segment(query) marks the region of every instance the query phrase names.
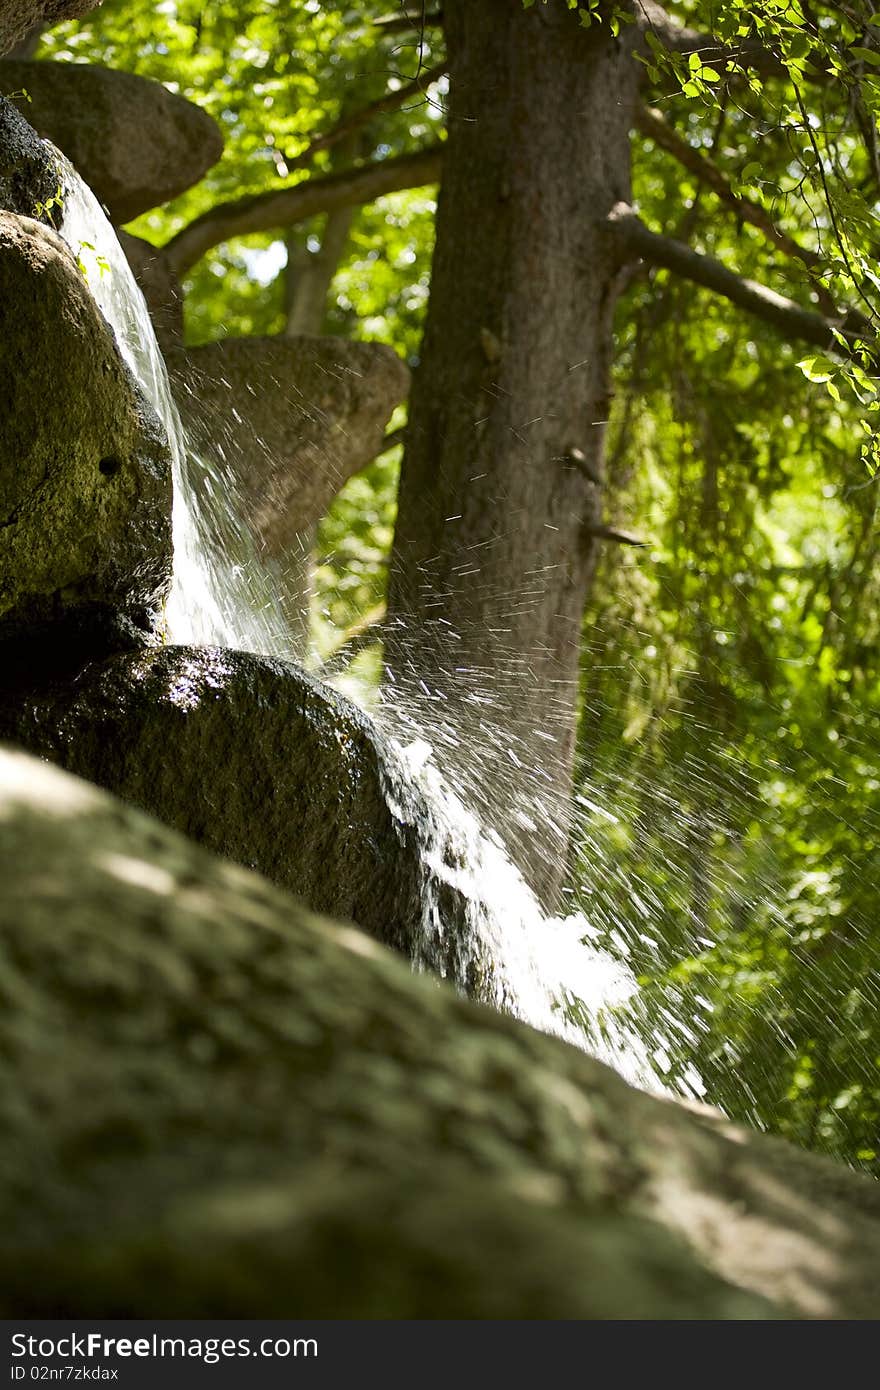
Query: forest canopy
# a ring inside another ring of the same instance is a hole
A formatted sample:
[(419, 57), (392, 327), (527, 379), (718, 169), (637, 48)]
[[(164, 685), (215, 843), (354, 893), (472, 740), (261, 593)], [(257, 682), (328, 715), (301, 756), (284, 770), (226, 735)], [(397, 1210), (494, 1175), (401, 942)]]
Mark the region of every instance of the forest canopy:
[[(563, 903), (578, 908), (640, 975), (664, 1075), (696, 1065), (711, 1101), (735, 1116), (880, 1173), (880, 925), (878, 566), (875, 331), (879, 315), (880, 21), (869, 0), (837, 5), (766, 0), (623, 5), (547, 0), (544, 6), (608, 47), (630, 44), (639, 86), (631, 123), (631, 195), (615, 213), (615, 239), (626, 250), (617, 277), (602, 496), (581, 627), (574, 789)], [(225, 155), (196, 188), (127, 228), (164, 250), (184, 281), (187, 342), (284, 333), (292, 321), (309, 331), (389, 343), (417, 369), (430, 294), (438, 192), (447, 171), (448, 34), (462, 24), (460, 0), (439, 12), (374, 0), (356, 6), (307, 0), (166, 0), (151, 8), (108, 0), (95, 12), (40, 36), (37, 59), (105, 64), (154, 78), (205, 108), (224, 129)], [(385, 452), (346, 486), (321, 524), (316, 547), (310, 661), (370, 697), (379, 680), (406, 411), (400, 410)], [(463, 276), (486, 230), (463, 227), (450, 253)], [(510, 32), (533, 5), (510, 2)], [(532, 91), (533, 121), (548, 93)]]

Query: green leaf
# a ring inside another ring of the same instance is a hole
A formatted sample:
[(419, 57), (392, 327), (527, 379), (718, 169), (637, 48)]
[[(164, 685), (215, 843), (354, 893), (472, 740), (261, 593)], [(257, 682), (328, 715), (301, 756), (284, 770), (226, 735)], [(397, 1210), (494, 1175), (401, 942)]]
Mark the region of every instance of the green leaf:
[(852, 55), (869, 64), (876, 67), (880, 67), (880, 53), (875, 50), (859, 46), (853, 46), (847, 51)]
[(822, 355), (816, 355), (808, 358), (801, 359), (797, 364), (807, 379), (815, 383), (826, 383), (838, 372), (838, 365), (830, 359)]

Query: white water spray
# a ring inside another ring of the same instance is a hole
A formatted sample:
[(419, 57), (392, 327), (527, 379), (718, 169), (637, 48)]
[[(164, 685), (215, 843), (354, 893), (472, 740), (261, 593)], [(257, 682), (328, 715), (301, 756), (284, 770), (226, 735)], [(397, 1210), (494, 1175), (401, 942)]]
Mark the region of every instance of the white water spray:
[[(423, 863), (421, 949), (415, 965), (451, 974), (458, 983), (478, 975), (482, 1000), (538, 1028), (574, 1043), (610, 1065), (633, 1084), (655, 1089), (658, 1083), (646, 1048), (626, 1014), (637, 998), (638, 988), (631, 971), (596, 944), (599, 933), (580, 915), (549, 919), (510, 859), (498, 835), (486, 831), (433, 763), (431, 745), (419, 737), (404, 745), (393, 739), (385, 770), (387, 802), (399, 821), (417, 828)], [(449, 888), (465, 906), (464, 924), (456, 916), (454, 940), (446, 942), (450, 927), (445, 901)]]
[[(386, 730), (384, 775), (387, 801), (402, 827), (412, 827), (418, 836), (422, 862), (422, 949), (415, 965), (434, 968), (441, 956), (458, 985), (480, 971), (481, 997), (535, 1027), (573, 1042), (611, 1065), (634, 1084), (659, 1088), (647, 1045), (626, 1015), (637, 1001), (638, 986), (629, 968), (596, 945), (599, 934), (581, 915), (548, 919), (496, 836), (487, 832), (433, 764), (431, 747), (427, 740)], [(63, 236), (84, 268), (95, 299), (116, 334), (120, 350), (163, 423), (172, 451), (174, 494), (174, 578), (166, 613), (168, 635), (174, 643), (224, 646), (275, 657), (289, 657), (290, 649), (281, 601), (243, 523), (234, 516), (235, 483), (217, 465), (200, 459), (188, 445), (147, 308), (113, 230), (92, 193), (66, 161)], [(456, 913), (454, 942), (443, 941), (452, 932), (443, 901), (449, 890), (466, 905), (463, 922)], [(233, 544), (235, 563), (218, 550), (217, 536)], [(683, 1084), (693, 1094), (703, 1094), (696, 1071)]]

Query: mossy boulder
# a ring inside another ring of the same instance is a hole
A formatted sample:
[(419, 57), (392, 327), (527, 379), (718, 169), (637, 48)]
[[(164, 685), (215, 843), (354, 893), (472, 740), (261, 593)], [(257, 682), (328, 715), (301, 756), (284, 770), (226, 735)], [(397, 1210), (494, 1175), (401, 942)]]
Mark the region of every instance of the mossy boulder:
[(314, 917), (259, 877), (218, 861), (161, 825), (85, 784), (18, 752), (0, 749), (0, 1184), (6, 1196), (0, 1243), (0, 1313), (6, 1317), (205, 1317), (687, 1319), (876, 1317), (880, 1272), (880, 1187), (784, 1144), (734, 1128), (712, 1111), (692, 1110), (633, 1091), (615, 1074), (576, 1050), (456, 997), (350, 927)]
[(56, 150), (39, 137), (13, 101), (0, 96), (0, 209), (33, 217), (49, 225), (59, 225), (63, 216), (63, 206), (58, 197), (61, 187), (60, 161)]
[(71, 251), (52, 230), (29, 218), (0, 212), (0, 300), (5, 315), (0, 341), (0, 379), (4, 384), (4, 408), (0, 417), (0, 638), (8, 638), (34, 626), (88, 610), (120, 613), (140, 628), (148, 627), (169, 586), (171, 562), (171, 484), (169, 455), (161, 428), (120, 356), (112, 331), (98, 310)]

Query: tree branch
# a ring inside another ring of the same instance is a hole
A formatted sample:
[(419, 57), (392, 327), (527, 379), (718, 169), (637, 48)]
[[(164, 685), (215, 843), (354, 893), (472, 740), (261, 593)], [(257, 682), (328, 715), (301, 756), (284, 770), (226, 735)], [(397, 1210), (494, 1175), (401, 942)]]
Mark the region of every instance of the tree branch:
[(385, 33), (408, 32), (412, 30), (418, 31), (428, 28), (442, 27), (444, 21), (442, 11), (437, 10), (426, 13), (417, 11), (400, 14), (390, 14), (373, 21), (374, 27), (381, 29)]
[(292, 282), (289, 288), (289, 304), (284, 332), (287, 336), (320, 335), (323, 328), (330, 288), (346, 249), (355, 209), (352, 204), (337, 209), (326, 215), (321, 232), (319, 250), (312, 251), (302, 244), (296, 249), (300, 254), (292, 253), (291, 238), (288, 238), (288, 259), (287, 274)]
[[(788, 256), (799, 260), (810, 269), (820, 264), (822, 259), (818, 252), (803, 246), (776, 225), (766, 208), (754, 201), (735, 193), (728, 177), (712, 160), (704, 150), (693, 146), (683, 139), (655, 108), (641, 105), (636, 114), (636, 125), (641, 134), (649, 137), (701, 182), (710, 188), (720, 200), (733, 210), (739, 218), (760, 230), (775, 248)], [(818, 292), (824, 296), (823, 312), (833, 314), (835, 310), (834, 302), (822, 286), (816, 286)]]
[(840, 331), (852, 346), (865, 338), (845, 326), (808, 309), (756, 282), (738, 275), (713, 257), (696, 252), (683, 243), (651, 231), (627, 204), (618, 203), (609, 215), (608, 225), (623, 255), (642, 258), (654, 265), (668, 269), (688, 280), (711, 290), (772, 326), (786, 338), (804, 341), (825, 351), (842, 352), (834, 333)]
[(161, 252), (176, 275), (183, 274), (213, 247), (229, 239), (290, 226), (313, 216), (353, 204), (364, 204), (386, 194), (439, 182), (442, 165), (442, 146), (436, 145), (414, 153), (307, 180), (293, 186), (256, 194), (218, 205), (200, 216), (169, 240)]
[(320, 666), (320, 674), (322, 679), (326, 680), (341, 673), (361, 652), (382, 639), (383, 633), (382, 629), (387, 615), (387, 605), (383, 600), (364, 615), (347, 630), (337, 645), (328, 655)]
[(649, 542), (601, 522), (590, 522), (584, 524), (583, 531), (592, 538), (611, 541), (615, 543), (640, 548), (648, 548)]
[(380, 457), (394, 448), (405, 442), (407, 434), (407, 426), (402, 426), (385, 434), (381, 446), (381, 450), (377, 457)]
[(444, 61), (421, 73), (411, 82), (389, 93), (367, 106), (356, 111), (333, 127), (313, 139), (302, 153), (292, 158), (283, 157), (289, 172), (308, 166), (318, 154), (337, 145), (378, 117), (397, 110), (410, 99), (425, 95), (427, 88), (445, 74), (448, 65)]

